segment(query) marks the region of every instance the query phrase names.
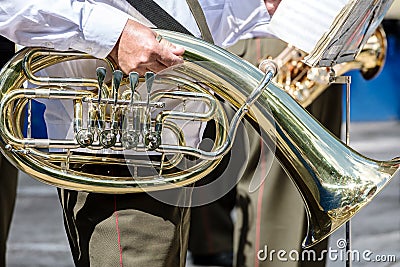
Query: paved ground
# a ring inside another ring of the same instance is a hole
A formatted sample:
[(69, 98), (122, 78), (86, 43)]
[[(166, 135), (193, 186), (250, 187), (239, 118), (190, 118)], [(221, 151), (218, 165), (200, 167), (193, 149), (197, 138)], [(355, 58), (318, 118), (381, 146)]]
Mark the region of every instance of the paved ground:
[[(72, 263), (62, 225), (61, 212), (57, 199), (56, 190), (52, 187), (44, 185), (25, 175), (21, 175), (19, 184), (18, 195), (15, 214), (9, 240), (8, 261), (7, 267), (55, 267), (72, 266)], [(378, 256), (382, 257), (394, 255), (397, 261), (381, 263), (376, 262), (356, 261), (352, 262), (353, 266), (391, 266), (400, 267), (400, 177), (396, 177), (381, 193), (376, 200), (358, 214), (352, 221), (352, 250), (356, 253), (363, 253), (373, 260)], [(389, 159), (400, 155), (400, 123), (391, 122), (383, 123), (352, 123), (351, 134), (351, 146), (366, 155), (378, 159)], [(341, 229), (331, 237), (331, 243), (330, 247), (332, 251), (329, 261), (328, 267), (345, 266), (345, 262), (341, 260), (343, 252), (337, 247), (337, 242), (344, 237), (344, 230)], [(188, 266), (192, 266), (189, 261)]]

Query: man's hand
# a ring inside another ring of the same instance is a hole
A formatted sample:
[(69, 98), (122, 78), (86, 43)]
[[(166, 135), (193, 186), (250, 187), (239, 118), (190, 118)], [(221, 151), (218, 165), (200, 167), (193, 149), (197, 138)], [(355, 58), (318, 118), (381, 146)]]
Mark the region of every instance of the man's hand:
[(183, 59), (181, 57), (184, 52), (184, 48), (175, 46), (163, 38), (160, 42), (156, 38), (156, 33), (149, 28), (133, 20), (128, 20), (128, 21), (117, 43), (111, 52), (110, 55), (120, 67), (123, 72), (128, 73), (132, 71), (135, 71), (142, 75), (149, 70), (156, 73), (166, 68), (176, 64), (183, 63)]
[(282, 0), (265, 0), (265, 4), (267, 8), (269, 15), (272, 16), (275, 12), (279, 5), (281, 1)]

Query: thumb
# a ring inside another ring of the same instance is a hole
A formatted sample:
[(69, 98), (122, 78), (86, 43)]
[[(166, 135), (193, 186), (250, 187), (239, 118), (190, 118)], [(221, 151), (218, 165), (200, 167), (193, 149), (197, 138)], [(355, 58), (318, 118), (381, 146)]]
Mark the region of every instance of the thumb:
[(182, 56), (183, 55), (185, 51), (184, 47), (177, 45), (173, 44), (167, 40), (163, 38), (162, 38), (160, 42), (160, 44), (167, 48), (172, 53), (178, 56)]

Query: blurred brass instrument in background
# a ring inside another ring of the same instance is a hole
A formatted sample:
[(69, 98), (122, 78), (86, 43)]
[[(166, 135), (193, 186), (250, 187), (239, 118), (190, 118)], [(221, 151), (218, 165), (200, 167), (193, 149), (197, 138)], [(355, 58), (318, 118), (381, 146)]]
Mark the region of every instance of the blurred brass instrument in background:
[[(346, 222), (375, 197), (396, 174), (400, 166), (400, 159), (381, 161), (367, 158), (345, 145), (322, 126), (302, 107), (277, 84), (270, 81), (276, 71), (273, 63), (265, 61), (260, 65), (260, 69), (219, 47), (186, 35), (167, 31), (157, 30), (166, 40), (185, 48), (185, 64), (174, 67), (171, 72), (139, 79), (138, 75), (130, 74), (129, 81), (115, 70), (111, 87), (103, 81), (104, 73), (99, 71), (98, 80), (66, 77), (62, 78), (49, 77), (37, 78), (34, 74), (41, 69), (63, 61), (88, 58), (86, 54), (71, 52), (59, 52), (40, 49), (25, 49), (14, 57), (0, 72), (0, 147), (3, 154), (19, 169), (48, 184), (71, 189), (107, 193), (123, 193), (165, 189), (190, 184), (206, 175), (217, 165), (222, 156), (229, 151), (234, 140), (238, 123), (244, 117), (260, 127), (264, 141), (269, 145), (273, 139), (276, 148), (275, 155), (298, 189), (304, 202), (309, 221), (308, 233), (303, 245), (309, 247), (325, 238)], [(33, 138), (31, 128), (25, 136), (22, 130), (23, 109), (28, 108), (28, 123), (30, 100), (38, 98), (71, 100), (74, 107), (73, 121), (74, 137), (63, 140)], [(187, 138), (183, 131), (174, 123), (174, 119), (207, 122), (215, 121), (216, 133), (214, 146), (208, 151), (186, 145)], [(97, 173), (73, 168), (74, 164), (118, 166), (128, 166), (134, 170), (124, 177), (115, 177), (113, 173)], [(105, 148), (121, 152), (149, 152), (156, 153), (158, 161), (153, 158), (146, 161), (129, 157), (120, 158), (101, 153)], [(237, 110), (231, 122), (227, 122), (225, 113), (215, 95), (224, 100)], [(207, 107), (203, 113), (187, 111), (185, 103), (189, 99), (198, 100)], [(182, 103), (180, 110), (157, 110), (165, 106), (162, 98), (171, 98)], [(169, 144), (160, 137), (165, 129), (172, 131), (177, 140), (176, 144)], [(179, 163), (190, 157), (198, 159), (184, 169)], [(155, 170), (152, 175), (142, 174), (138, 168), (146, 166)], [(137, 83), (143, 84), (145, 99), (137, 96)], [(21, 88), (26, 80), (39, 86), (29, 89)], [(75, 152), (82, 147), (93, 152), (83, 155)], [(120, 82), (127, 85), (127, 90), (123, 93), (118, 90)], [(152, 92), (153, 84), (168, 89)], [(78, 87), (93, 87), (98, 90), (83, 90)]]
[(386, 35), (382, 26), (379, 26), (363, 47), (353, 62), (348, 62), (335, 65), (331, 68), (321, 67), (311, 67), (302, 62), (306, 53), (290, 45), (287, 46), (274, 60), (278, 65), (279, 71), (274, 81), (283, 86), (285, 91), (289, 93), (292, 97), (304, 107), (306, 107), (314, 101), (329, 85), (331, 75), (340, 76), (351, 70), (359, 70), (363, 78), (369, 80), (377, 76), (384, 66), (386, 56), (387, 44)]

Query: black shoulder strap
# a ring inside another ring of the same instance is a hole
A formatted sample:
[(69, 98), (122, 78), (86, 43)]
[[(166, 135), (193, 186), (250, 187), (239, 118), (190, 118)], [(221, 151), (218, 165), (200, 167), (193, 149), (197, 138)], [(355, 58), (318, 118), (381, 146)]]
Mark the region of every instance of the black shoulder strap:
[(208, 42), (214, 44), (214, 41), (211, 33), (209, 28), (203, 11), (198, 1), (199, 0), (186, 0), (187, 3), (194, 17), (202, 35), (203, 39)]
[[(129, 3), (138, 11), (152, 23), (159, 28), (183, 33), (187, 34), (192, 35), (190, 32), (171, 16), (155, 2), (151, 0), (127, 0), (128, 4)], [(188, 5), (192, 12), (198, 26), (202, 34), (204, 40), (213, 43), (212, 37), (206, 22), (204, 14), (197, 0), (187, 0)]]
[(183, 33), (187, 34), (192, 35), (189, 31), (178, 22), (172, 17), (156, 3), (151, 0), (127, 0), (128, 4), (129, 3), (136, 9), (145, 17), (152, 23), (159, 28)]

